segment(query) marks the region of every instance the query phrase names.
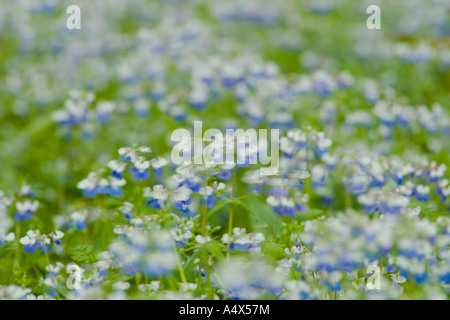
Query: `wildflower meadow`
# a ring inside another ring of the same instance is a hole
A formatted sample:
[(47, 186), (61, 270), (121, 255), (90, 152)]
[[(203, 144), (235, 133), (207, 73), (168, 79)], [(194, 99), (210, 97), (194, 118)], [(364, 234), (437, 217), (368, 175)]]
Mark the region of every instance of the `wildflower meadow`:
[(301, 0), (102, 0), (1, 0), (0, 5), (0, 299), (53, 300), (93, 299), (110, 300), (447, 300), (450, 296), (450, 4), (449, 0)]

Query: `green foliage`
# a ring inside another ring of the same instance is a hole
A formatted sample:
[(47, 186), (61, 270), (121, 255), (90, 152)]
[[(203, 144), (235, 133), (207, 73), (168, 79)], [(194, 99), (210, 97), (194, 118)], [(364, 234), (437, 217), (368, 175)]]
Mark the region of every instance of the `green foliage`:
[(89, 265), (94, 263), (98, 260), (97, 256), (98, 252), (97, 253), (92, 245), (80, 245), (71, 250), (71, 258), (74, 262), (79, 263), (84, 263)]

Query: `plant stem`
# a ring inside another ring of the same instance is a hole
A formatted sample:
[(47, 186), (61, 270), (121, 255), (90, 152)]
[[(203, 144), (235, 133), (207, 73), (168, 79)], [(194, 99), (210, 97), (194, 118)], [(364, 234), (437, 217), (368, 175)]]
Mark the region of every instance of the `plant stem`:
[[(234, 206), (232, 203), (230, 204), (229, 213), (228, 229), (228, 233), (231, 237), (232, 234), (233, 224)], [(231, 199), (232, 201), (235, 196), (236, 188), (236, 170), (238, 169), (234, 169), (232, 175), (232, 186), (231, 195)], [(227, 252), (227, 258), (228, 260), (230, 256), (230, 252)]]
[[(229, 217), (228, 232), (231, 237), (232, 232), (233, 216), (234, 212), (234, 208), (233, 204), (230, 204)], [(231, 199), (232, 201), (235, 196), (236, 188), (236, 169), (237, 171), (236, 167), (233, 171), (232, 176), (232, 186), (231, 195)]]
[(57, 295), (58, 300), (60, 299), (59, 296), (59, 294), (57, 290), (57, 284), (53, 276), (53, 271), (50, 266), (50, 263), (47, 251), (45, 241), (43, 244), (44, 252), (49, 270), (54, 287)]
[(207, 230), (208, 222), (208, 217), (206, 203), (203, 207), (202, 205), (202, 213), (203, 217), (202, 226), (202, 236), (205, 237), (208, 235), (208, 228)]
[(198, 268), (197, 285), (196, 292), (199, 293), (201, 292), (201, 272), (202, 268), (201, 267), (201, 263), (199, 263)]
[(175, 245), (173, 246), (174, 250), (177, 260), (177, 264), (181, 279), (184, 284), (187, 284), (187, 280), (185, 275), (184, 270), (181, 264), (180, 258), (178, 252), (176, 248), (176, 244), (174, 243)]
[(345, 205), (347, 209), (352, 207), (352, 200), (350, 192), (347, 189), (345, 192)]
[(217, 273), (218, 272), (214, 272), (214, 276), (215, 276), (218, 282), (225, 291), (227, 290), (227, 287), (225, 286)]
[(307, 195), (308, 195), (309, 199), (311, 199), (311, 177), (310, 177), (306, 179), (305, 178), (304, 183), (305, 188), (304, 190)]
[(278, 213), (276, 218), (275, 233), (275, 241), (277, 241), (278, 231), (278, 225), (279, 217)]
[[(206, 283), (208, 290), (208, 296), (207, 294), (208, 299), (212, 299), (213, 297), (213, 293), (211, 284), (210, 273), (210, 268), (208, 260), (207, 252), (205, 252), (206, 257), (205, 261), (204, 261), (206, 265), (205, 269), (206, 275)], [(202, 235), (203, 237), (207, 237), (208, 233), (208, 228), (207, 230), (208, 222), (208, 217), (207, 210), (206, 206), (203, 206), (203, 226)], [(201, 278), (201, 269), (199, 266), (199, 281)]]
[(16, 223), (16, 236), (15, 234), (16, 240), (15, 238), (17, 247), (15, 253), (14, 263), (12, 267), (13, 268), (11, 274), (11, 283), (15, 274), (16, 266), (18, 267), (19, 266), (20, 248), (20, 221)]
[(210, 278), (211, 272), (210, 267), (208, 259), (207, 258), (206, 265), (206, 279), (208, 291), (207, 298), (208, 300), (212, 300), (214, 297), (213, 289), (211, 283), (211, 276)]
[(231, 237), (232, 231), (233, 219), (233, 215), (234, 211), (233, 204), (230, 204), (229, 214), (228, 229), (228, 233)]

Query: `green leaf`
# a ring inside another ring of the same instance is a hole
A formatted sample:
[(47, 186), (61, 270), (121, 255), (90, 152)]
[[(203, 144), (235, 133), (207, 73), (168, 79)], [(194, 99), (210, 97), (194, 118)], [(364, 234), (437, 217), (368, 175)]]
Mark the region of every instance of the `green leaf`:
[(199, 257), (200, 253), (200, 250), (195, 250), (192, 255), (191, 255), (187, 261), (183, 266), (183, 268), (185, 271), (190, 270), (193, 264), (195, 259)]
[(227, 198), (226, 198), (222, 200), (217, 204), (208, 212), (208, 216), (214, 215), (214, 214), (218, 212), (227, 205), (231, 203), (231, 200)]
[[(250, 210), (256, 214), (250, 215), (250, 221), (252, 225), (254, 230), (261, 230), (267, 238), (268, 235), (272, 236), (275, 234), (281, 234), (282, 227), (281, 226), (281, 221), (277, 221), (277, 215), (273, 212), (271, 207), (265, 203), (263, 199), (252, 198), (247, 200), (247, 205)], [(277, 228), (279, 230), (274, 230)]]
[(94, 247), (90, 245), (79, 245), (72, 250), (72, 254), (71, 256), (72, 260), (78, 263), (84, 263), (91, 264), (97, 261), (97, 252), (94, 251)]
[(238, 205), (236, 206), (241, 206), (243, 208), (248, 212), (254, 215), (256, 214), (245, 204), (245, 203), (240, 200), (236, 199), (235, 199), (231, 201), (231, 204)]
[(283, 257), (283, 253), (284, 247), (280, 244), (275, 242), (269, 241), (264, 241), (261, 245), (261, 247), (266, 256), (274, 258), (275, 260), (280, 259)]
[(237, 198), (235, 199), (230, 199), (226, 198), (226, 199), (221, 200), (215, 207), (208, 212), (208, 216), (214, 215), (214, 214), (218, 212), (222, 209), (228, 205), (232, 205), (239, 206), (243, 208), (248, 212), (254, 215), (256, 215), (255, 214), (252, 209), (251, 209), (242, 201)]
[(263, 196), (261, 194), (257, 193), (250, 193), (252, 194), (248, 194), (237, 198), (235, 199), (242, 200), (255, 199), (264, 200)]
[(300, 222), (311, 220), (318, 218), (324, 215), (326, 213), (322, 210), (318, 209), (308, 209), (305, 213), (301, 213), (296, 215), (296, 219)]
[(432, 221), (436, 221), (439, 217), (444, 216), (450, 217), (450, 212), (442, 211), (438, 212), (429, 212), (425, 213), (426, 218)]
[(221, 242), (215, 241), (211, 241), (205, 244), (206, 248), (206, 249), (210, 250), (213, 255), (218, 259), (223, 258), (224, 255), (223, 254), (224, 247)]

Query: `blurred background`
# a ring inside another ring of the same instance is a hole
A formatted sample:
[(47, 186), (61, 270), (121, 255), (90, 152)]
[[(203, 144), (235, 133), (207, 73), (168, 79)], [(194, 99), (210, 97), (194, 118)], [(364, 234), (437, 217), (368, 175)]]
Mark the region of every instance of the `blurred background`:
[[(191, 128), (193, 121), (199, 119), (211, 127), (277, 127), (282, 128), (312, 126), (326, 132), (336, 143), (357, 144), (360, 138), (369, 148), (401, 155), (417, 152), (441, 163), (448, 163), (449, 140), (450, 36), (449, 0), (362, 1), (306, 0), (179, 1), (119, 0), (97, 1), (3, 0), (0, 5), (0, 164), (1, 171), (0, 190), (17, 190), (23, 181), (33, 181), (51, 217), (53, 212), (62, 212), (69, 202), (81, 196), (75, 185), (91, 170), (104, 165), (115, 156), (118, 148), (135, 143), (151, 146), (156, 154), (163, 155), (172, 150), (168, 140), (173, 129), (182, 127)], [(394, 111), (403, 114), (411, 126), (387, 131), (378, 123)], [(81, 8), (81, 30), (68, 30), (66, 8), (74, 3)], [(381, 8), (381, 30), (368, 30), (366, 8), (373, 3)], [(261, 77), (267, 80), (249, 90), (244, 81), (249, 77)], [(383, 99), (406, 108), (393, 110), (374, 106)]]

